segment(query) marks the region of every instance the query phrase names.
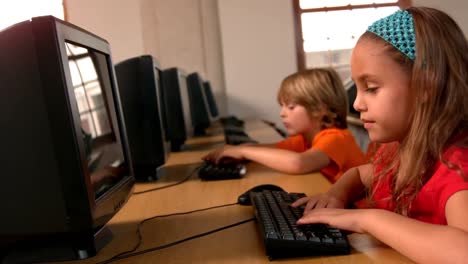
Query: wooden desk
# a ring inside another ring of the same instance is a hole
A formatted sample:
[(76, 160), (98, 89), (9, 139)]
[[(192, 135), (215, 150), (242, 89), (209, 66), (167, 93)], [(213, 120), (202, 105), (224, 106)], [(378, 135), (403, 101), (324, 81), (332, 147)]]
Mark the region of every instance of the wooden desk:
[[(114, 234), (114, 239), (99, 252), (97, 256), (86, 260), (66, 263), (94, 263), (105, 260), (118, 253), (132, 248), (137, 242), (136, 227), (141, 220), (154, 216), (188, 211), (236, 202), (239, 195), (248, 189), (259, 184), (268, 183), (276, 184), (291, 192), (302, 192), (313, 194), (325, 191), (330, 187), (330, 183), (319, 173), (303, 175), (288, 175), (277, 172), (255, 163), (249, 163), (246, 177), (239, 180), (211, 181), (206, 182), (194, 177), (182, 184), (165, 189), (138, 195), (133, 195), (120, 212), (112, 219), (108, 225)], [(270, 262), (265, 254), (264, 247), (254, 222), (250, 222), (245, 224), (161, 250), (114, 262), (115, 263), (225, 263), (246, 263), (253, 264)], [(138, 251), (165, 244), (247, 219), (253, 218), (253, 209), (249, 206), (235, 205), (181, 216), (154, 219), (144, 224), (142, 228), (143, 241)], [(277, 261), (283, 263), (409, 263), (412, 262), (368, 235), (352, 234), (349, 239), (353, 249), (350, 255), (338, 256), (310, 257)], [(210, 150), (206, 150), (172, 153), (159, 182), (144, 184), (137, 184), (135, 190), (140, 191), (176, 182), (192, 171), (198, 165), (201, 156)], [(249, 135), (261, 142), (269, 142), (280, 139), (274, 130), (260, 122), (248, 122)], [(214, 136), (213, 142), (219, 140)], [(211, 140), (207, 137), (205, 143)]]

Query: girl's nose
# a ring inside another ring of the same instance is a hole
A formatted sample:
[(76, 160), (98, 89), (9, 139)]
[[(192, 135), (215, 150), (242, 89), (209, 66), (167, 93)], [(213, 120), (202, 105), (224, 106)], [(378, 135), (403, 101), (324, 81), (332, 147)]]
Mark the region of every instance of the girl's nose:
[(361, 93), (358, 91), (355, 99), (353, 105), (353, 107), (356, 111), (361, 112), (365, 111), (366, 109), (366, 105), (363, 98), (362, 97)]

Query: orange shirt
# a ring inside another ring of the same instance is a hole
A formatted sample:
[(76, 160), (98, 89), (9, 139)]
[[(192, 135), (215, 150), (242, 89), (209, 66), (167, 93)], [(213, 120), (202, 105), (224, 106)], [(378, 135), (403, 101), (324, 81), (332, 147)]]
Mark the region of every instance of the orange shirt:
[(330, 129), (325, 129), (316, 134), (312, 141), (312, 145), (307, 147), (307, 142), (302, 135), (297, 135), (276, 143), (276, 147), (297, 152), (304, 152), (307, 150), (312, 148), (317, 149), (325, 153), (331, 161), (331, 162), (328, 166), (321, 169), (320, 172), (332, 182), (335, 182), (344, 172), (353, 167), (366, 163), (366, 157), (357, 144), (351, 132), (347, 129), (328, 128)]

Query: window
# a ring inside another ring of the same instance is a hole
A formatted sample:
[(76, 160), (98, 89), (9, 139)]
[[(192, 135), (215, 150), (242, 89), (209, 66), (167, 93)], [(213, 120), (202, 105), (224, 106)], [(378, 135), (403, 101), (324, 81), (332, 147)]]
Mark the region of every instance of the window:
[(66, 47), (74, 91), (80, 115), (81, 122), (81, 126), (84, 132), (94, 138), (111, 133), (111, 127), (106, 112), (106, 106), (103, 100), (103, 96), (96, 69), (92, 59), (87, 49), (67, 43)]
[(411, 5), (409, 0), (307, 0), (293, 0), (294, 4), (298, 66), (299, 70), (316, 67), (333, 67), (339, 74), (343, 81), (347, 80), (350, 76), (350, 62), (351, 52), (357, 41), (371, 23), (394, 12), (400, 8), (404, 8)]
[(11, 0), (9, 1), (0, 1), (0, 30), (19, 22), (24, 21), (36, 16), (52, 15), (58, 18), (63, 20), (65, 16), (64, 11), (62, 0), (39, 0)]

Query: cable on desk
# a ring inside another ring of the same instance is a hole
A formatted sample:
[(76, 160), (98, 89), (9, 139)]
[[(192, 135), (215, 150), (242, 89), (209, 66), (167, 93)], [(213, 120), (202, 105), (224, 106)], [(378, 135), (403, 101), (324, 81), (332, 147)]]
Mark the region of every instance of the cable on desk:
[[(141, 228), (144, 223), (151, 220), (158, 218), (168, 217), (173, 216), (189, 214), (197, 212), (205, 211), (213, 209), (225, 207), (239, 204), (237, 203), (229, 203), (231, 204), (227, 204), (221, 205), (205, 208), (198, 209), (190, 211), (184, 212), (175, 213), (163, 215), (154, 216), (143, 220), (138, 224), (137, 229), (138, 243), (130, 250), (122, 252), (116, 255), (105, 261), (97, 263), (98, 264), (103, 263), (101, 264), (108, 263), (109, 263), (116, 260), (119, 260), (128, 256), (130, 257), (130, 255), (125, 255), (133, 252), (140, 247), (142, 241)], [(181, 243), (185, 241), (180, 242)]]
[(288, 136), (287, 132), (286, 132), (277, 126), (276, 125), (274, 122), (266, 120), (262, 120), (264, 123), (270, 126), (275, 129), (275, 131), (279, 134), (284, 138), (287, 138)]
[(229, 225), (196, 235), (167, 244), (151, 248), (133, 253), (125, 255), (121, 255), (117, 257), (104, 261), (96, 263), (97, 264), (105, 264), (110, 263), (115, 261), (132, 257), (136, 256), (163, 249), (182, 243), (188, 241), (201, 237), (205, 236), (233, 227), (255, 220), (255, 218), (250, 218), (245, 220)]
[(170, 184), (163, 186), (150, 189), (142, 191), (137, 192), (133, 192), (132, 195), (137, 195), (145, 193), (150, 192), (167, 188), (178, 185), (190, 179), (192, 175), (194, 175), (196, 171), (200, 169), (203, 166), (199, 165), (201, 166), (198, 166), (193, 170), (184, 178), (178, 182), (174, 183), (175, 184)]

